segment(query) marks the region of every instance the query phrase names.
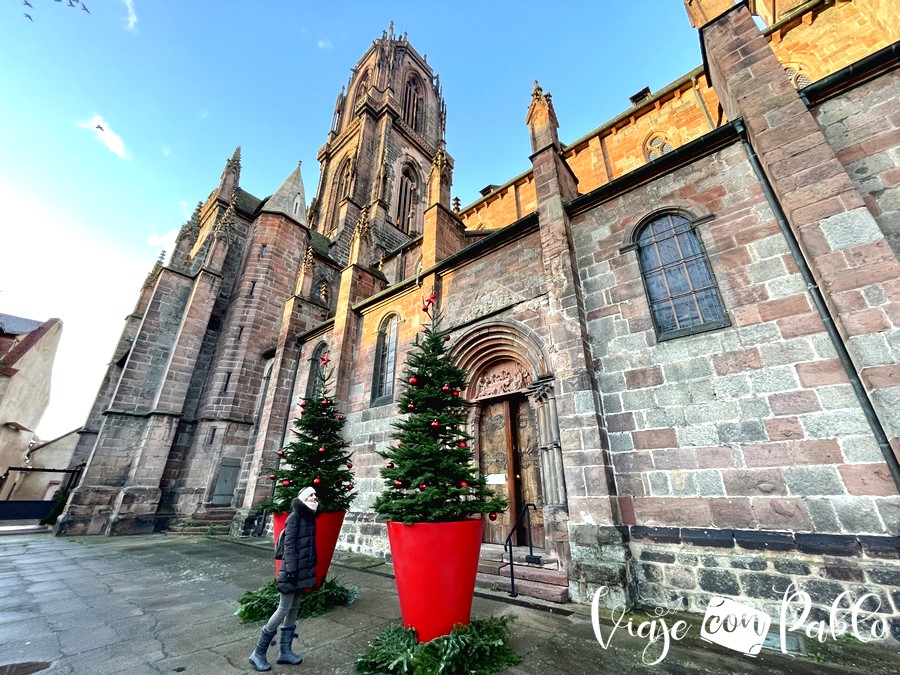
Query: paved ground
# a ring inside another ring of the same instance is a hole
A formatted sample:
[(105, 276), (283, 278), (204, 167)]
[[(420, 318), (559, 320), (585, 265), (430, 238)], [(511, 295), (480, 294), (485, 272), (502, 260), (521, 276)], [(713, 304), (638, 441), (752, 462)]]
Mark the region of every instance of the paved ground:
[[(234, 615), (242, 591), (260, 587), (271, 573), (271, 547), (266, 542), (165, 535), (112, 538), (101, 537), (55, 538), (48, 534), (0, 536), (0, 675), (35, 673), (87, 675), (185, 673), (219, 675), (253, 672), (247, 660), (260, 626), (242, 625)], [(845, 643), (807, 644), (816, 659), (769, 654), (753, 659), (699, 641), (697, 616), (690, 619), (693, 637), (673, 643), (666, 658), (658, 666), (643, 667), (640, 656), (647, 642), (629, 635), (623, 625), (603, 650), (593, 633), (588, 608), (569, 604), (553, 613), (542, 607), (510, 605), (503, 594), (485, 594), (475, 598), (473, 617), (514, 613), (513, 645), (524, 658), (523, 664), (507, 671), (510, 675), (542, 675), (558, 673), (813, 673), (823, 675), (842, 673), (897, 674), (900, 654), (883, 648)], [(356, 656), (366, 650), (369, 640), (400, 615), (391, 568), (376, 559), (338, 553), (332, 571), (346, 583), (360, 586), (360, 598), (355, 604), (300, 623), (300, 648), (305, 660), (301, 666), (273, 666), (272, 673), (351, 674)]]

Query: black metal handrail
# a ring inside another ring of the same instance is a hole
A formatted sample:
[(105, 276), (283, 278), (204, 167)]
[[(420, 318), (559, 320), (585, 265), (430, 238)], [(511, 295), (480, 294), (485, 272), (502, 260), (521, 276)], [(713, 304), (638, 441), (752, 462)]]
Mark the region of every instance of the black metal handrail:
[[(41, 473), (56, 473), (69, 474), (65, 486), (62, 490), (69, 491), (78, 485), (85, 467), (85, 463), (81, 463), (73, 469), (57, 469), (38, 467), (27, 467), (9, 466), (6, 470), (0, 477), (0, 488), (5, 483), (9, 476), (9, 471), (16, 471), (22, 473), (30, 473), (34, 472)], [(10, 495), (6, 495), (8, 500)]]
[(535, 556), (533, 551), (531, 527), (530, 508), (537, 510), (537, 506), (532, 503), (528, 503), (523, 506), (504, 544), (504, 553), (508, 550), (509, 554), (510, 576), (511, 586), (510, 597), (518, 597), (515, 588), (514, 557), (511, 540), (518, 529), (522, 518), (525, 517), (527, 524), (527, 537), (529, 552), (525, 559), (527, 563), (540, 564), (541, 560), (540, 556)]

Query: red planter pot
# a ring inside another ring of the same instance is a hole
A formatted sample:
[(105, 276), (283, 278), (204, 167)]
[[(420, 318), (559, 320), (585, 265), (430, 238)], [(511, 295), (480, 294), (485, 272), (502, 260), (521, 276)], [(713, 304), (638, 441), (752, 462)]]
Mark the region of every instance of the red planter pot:
[(451, 632), (454, 624), (469, 624), (482, 536), (482, 519), (437, 523), (418, 523), (410, 525), (389, 521), (387, 526), (403, 622), (406, 628), (415, 628), (419, 642), (426, 642)]
[[(339, 511), (335, 512), (322, 512), (316, 520), (316, 554), (317, 558), (316, 571), (316, 589), (321, 586), (328, 572), (346, 511)], [(278, 538), (283, 530), (289, 513), (273, 513), (273, 525), (274, 543), (277, 544)], [(275, 560), (275, 575), (279, 573), (281, 561)]]

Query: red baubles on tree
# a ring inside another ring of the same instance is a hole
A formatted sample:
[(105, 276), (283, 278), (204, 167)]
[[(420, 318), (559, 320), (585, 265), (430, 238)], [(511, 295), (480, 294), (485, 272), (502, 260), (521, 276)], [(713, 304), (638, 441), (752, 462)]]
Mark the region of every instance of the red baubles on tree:
[(413, 403), (409, 403), (407, 406), (408, 411), (409, 410), (413, 410), (415, 409), (415, 405)]
[(347, 489), (349, 490), (353, 490), (354, 486), (352, 483), (350, 483), (347, 485)]
[(414, 376), (410, 378), (409, 379), (409, 384), (414, 386), (418, 384), (418, 379)]
[(426, 489), (427, 485), (424, 483), (423, 483), (418, 486), (418, 487), (420, 491), (424, 491)]
[(347, 417), (341, 411), (329, 385), (330, 376), (326, 369), (329, 360), (316, 358), (313, 362), (315, 381), (314, 393), (307, 398), (299, 398), (298, 414), (293, 424), (294, 436), (290, 443), (275, 449), (279, 459), (278, 466), (265, 468), (273, 477), (275, 489), (271, 501), (265, 505), (266, 510), (276, 513), (290, 512), (292, 501), (304, 486), (316, 485), (320, 511), (324, 513), (345, 511), (354, 498), (347, 493), (345, 485), (354, 479), (348, 465), (351, 455), (341, 435)]
[(447, 333), (444, 337), (445, 342), (446, 341), (449, 341), (451, 338), (452, 337), (448, 334)]
[(270, 474), (269, 478), (271, 479), (269, 480), (275, 481), (277, 478), (278, 477), (274, 474)]
[(346, 466), (348, 469), (352, 469), (353, 463), (348, 461), (347, 463), (346, 461)]
[(438, 420), (433, 420), (431, 424), (432, 427), (435, 428), (440, 427), (440, 422), (439, 424)]
[(447, 392), (451, 390), (451, 388), (448, 384), (444, 384), (442, 388), (442, 391)]
[(455, 390), (453, 392), (453, 397), (457, 398), (460, 396), (460, 392)]
[(465, 441), (461, 441), (458, 443), (458, 447), (462, 448), (466, 448), (467, 447), (467, 443)]
[(394, 483), (394, 487), (397, 488), (402, 488), (403, 484), (402, 481), (398, 480), (395, 480)]
[(498, 517), (498, 514), (495, 512), (491, 512), (488, 517), (492, 521), (496, 521)]
[(394, 468), (395, 465), (394, 464), (392, 461), (389, 461), (386, 466), (388, 467), (386, 468)]
[(468, 487), (468, 483), (465, 481), (461, 481), (460, 486), (460, 487), (464, 488)]

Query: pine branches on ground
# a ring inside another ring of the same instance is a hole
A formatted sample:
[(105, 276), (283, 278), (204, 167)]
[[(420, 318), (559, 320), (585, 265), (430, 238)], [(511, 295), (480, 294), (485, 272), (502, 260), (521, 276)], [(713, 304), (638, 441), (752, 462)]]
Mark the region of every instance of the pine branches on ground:
[[(358, 599), (359, 589), (355, 586), (346, 586), (338, 579), (330, 578), (325, 580), (320, 588), (304, 596), (298, 618), (308, 618), (322, 615), (339, 606), (352, 604)], [(240, 607), (235, 613), (244, 624), (268, 619), (278, 607), (279, 597), (276, 582), (274, 578), (255, 591), (246, 591), (239, 600)]]
[(357, 671), (363, 675), (458, 675), (462, 674), (491, 675), (521, 662), (521, 658), (507, 643), (512, 615), (472, 620), (468, 626), (457, 625), (449, 635), (439, 637), (426, 643), (417, 643), (415, 629), (405, 629), (399, 624), (392, 625), (375, 637), (369, 650), (356, 661)]

